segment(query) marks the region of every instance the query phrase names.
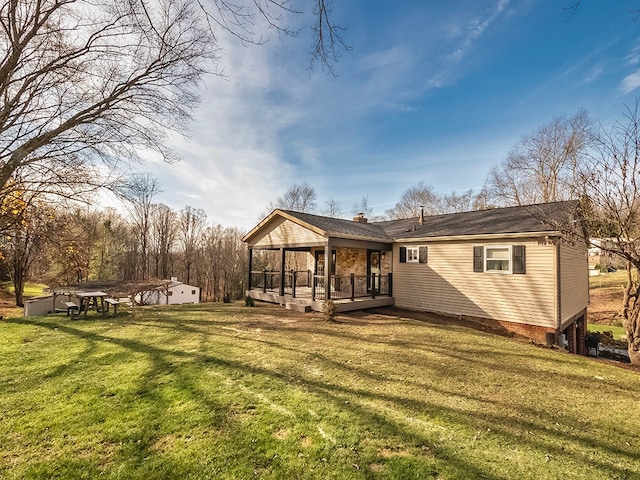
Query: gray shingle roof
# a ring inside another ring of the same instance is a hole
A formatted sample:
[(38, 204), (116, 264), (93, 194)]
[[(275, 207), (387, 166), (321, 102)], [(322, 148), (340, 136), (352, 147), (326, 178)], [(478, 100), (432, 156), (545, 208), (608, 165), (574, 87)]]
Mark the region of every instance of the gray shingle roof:
[(319, 229), (329, 236), (343, 238), (353, 238), (381, 242), (392, 242), (396, 240), (415, 238), (423, 238), (520, 233), (539, 233), (559, 230), (559, 226), (572, 219), (578, 207), (578, 201), (567, 201), (542, 204), (491, 209), (441, 215), (425, 216), (423, 225), (419, 225), (418, 218), (414, 218), (366, 223), (360, 223), (349, 220), (327, 217), (287, 210), (281, 210), (285, 213)]
[(388, 235), (395, 239), (442, 237), (520, 233), (538, 233), (559, 230), (560, 226), (571, 220), (577, 209), (578, 201), (566, 201), (543, 204), (500, 208), (432, 216), (426, 216), (421, 226), (417, 218), (382, 222), (376, 223), (383, 228)]
[(393, 243), (393, 238), (388, 235), (379, 223), (360, 223), (350, 220), (321, 216), (287, 210), (281, 210), (289, 215), (298, 219), (323, 231), (329, 236), (341, 238), (354, 238), (372, 241), (389, 243)]

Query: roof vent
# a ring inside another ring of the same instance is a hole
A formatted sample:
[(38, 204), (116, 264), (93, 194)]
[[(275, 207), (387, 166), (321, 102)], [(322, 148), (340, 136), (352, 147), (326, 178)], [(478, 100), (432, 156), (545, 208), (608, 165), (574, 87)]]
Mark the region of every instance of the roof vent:
[(368, 220), (364, 215), (364, 213), (360, 212), (354, 218), (353, 216), (353, 221), (359, 223), (367, 223), (368, 221)]
[(421, 204), (420, 209), (419, 224), (422, 225), (423, 225), (424, 221), (424, 206), (422, 205)]

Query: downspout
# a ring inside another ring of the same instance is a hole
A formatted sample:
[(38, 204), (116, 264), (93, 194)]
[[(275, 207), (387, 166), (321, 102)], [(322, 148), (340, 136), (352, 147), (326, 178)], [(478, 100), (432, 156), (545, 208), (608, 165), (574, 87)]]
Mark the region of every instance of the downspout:
[(557, 326), (556, 331), (556, 343), (557, 345), (560, 339), (562, 315), (561, 304), (561, 264), (560, 260), (561, 256), (560, 243), (559, 238), (556, 237), (555, 242), (555, 259), (556, 267), (555, 280), (556, 286), (555, 284), (556, 293), (555, 291), (556, 313), (556, 322)]

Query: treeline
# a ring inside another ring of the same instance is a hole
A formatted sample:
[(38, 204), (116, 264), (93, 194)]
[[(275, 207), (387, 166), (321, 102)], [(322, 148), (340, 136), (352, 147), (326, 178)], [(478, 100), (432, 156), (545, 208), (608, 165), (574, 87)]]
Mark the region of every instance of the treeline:
[(22, 292), (27, 279), (34, 279), (53, 286), (75, 284), (90, 280), (132, 280), (167, 279), (173, 276), (186, 283), (201, 286), (202, 301), (218, 301), (241, 298), (244, 293), (248, 263), (246, 249), (241, 240), (243, 233), (240, 229), (209, 223), (204, 211), (189, 207), (176, 211), (162, 204), (150, 203), (144, 206), (134, 203), (129, 214), (123, 214), (112, 208), (98, 209), (88, 207), (60, 208), (40, 200), (13, 210), (20, 218), (5, 229), (2, 245), (4, 276), (11, 279), (15, 286), (17, 306), (23, 304)]

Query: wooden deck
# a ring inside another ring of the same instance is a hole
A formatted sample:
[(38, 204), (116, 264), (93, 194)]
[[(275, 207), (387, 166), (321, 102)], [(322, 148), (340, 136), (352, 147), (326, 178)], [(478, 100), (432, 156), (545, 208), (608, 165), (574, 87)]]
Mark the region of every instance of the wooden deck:
[[(295, 298), (290, 295), (281, 296), (277, 293), (268, 291), (256, 290), (246, 291), (246, 295), (254, 299), (271, 303), (275, 303), (286, 307), (286, 308), (303, 312), (310, 311), (322, 311), (324, 300), (312, 300), (311, 287), (297, 287)], [(334, 299), (333, 301), (338, 312), (342, 312), (394, 305), (394, 298), (387, 296), (377, 296), (376, 298), (366, 297), (355, 298), (353, 301), (349, 299)]]

